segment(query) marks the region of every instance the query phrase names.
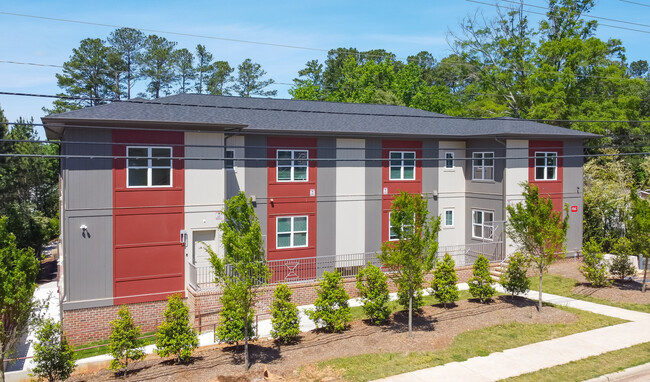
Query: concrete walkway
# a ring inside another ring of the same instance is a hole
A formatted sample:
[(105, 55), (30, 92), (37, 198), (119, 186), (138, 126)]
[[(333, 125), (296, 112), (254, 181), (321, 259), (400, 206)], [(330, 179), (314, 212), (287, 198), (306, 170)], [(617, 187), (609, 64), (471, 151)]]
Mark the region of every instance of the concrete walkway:
[[(632, 322), (597, 329), (490, 354), (484, 357), (475, 357), (463, 362), (454, 362), (439, 366), (385, 378), (379, 381), (422, 381), (443, 380), (448, 382), (457, 381), (471, 381), (482, 382), (495, 381), (567, 363), (573, 361), (628, 347), (650, 341), (650, 314), (638, 312), (582, 301), (544, 293), (543, 301), (628, 320)], [(537, 299), (539, 292), (529, 292), (526, 298)]]

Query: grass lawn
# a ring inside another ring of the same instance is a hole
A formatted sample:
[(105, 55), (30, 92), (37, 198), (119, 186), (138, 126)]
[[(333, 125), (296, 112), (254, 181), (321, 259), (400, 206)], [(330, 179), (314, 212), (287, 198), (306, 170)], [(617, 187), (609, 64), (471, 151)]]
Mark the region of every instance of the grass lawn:
[(509, 382), (535, 382), (576, 381), (581, 381), (620, 371), (624, 369), (632, 367), (650, 362), (650, 343), (645, 343), (619, 350), (606, 353), (546, 369), (503, 380)]
[(345, 378), (352, 381), (367, 381), (416, 370), (436, 366), (455, 361), (463, 361), (474, 356), (485, 356), (494, 352), (577, 333), (626, 322), (623, 320), (565, 307), (555, 307), (575, 314), (579, 318), (577, 322), (554, 324), (532, 324), (512, 323), (490, 327), (463, 333), (457, 336), (448, 348), (432, 352), (388, 353), (374, 353), (345, 358), (334, 359), (319, 363), (320, 368), (331, 367), (342, 370)]
[[(75, 351), (75, 358), (78, 359), (87, 358), (99, 355), (107, 354), (111, 353), (108, 345), (109, 343), (109, 339), (91, 342), (73, 347)], [(156, 343), (156, 332), (150, 332), (142, 334), (144, 345), (148, 345)], [(85, 350), (76, 350), (78, 349), (85, 349)], [(89, 349), (86, 349), (85, 348), (93, 347)]]
[[(557, 275), (547, 274), (543, 278), (542, 290), (546, 293), (554, 294), (595, 303), (617, 307), (646, 313), (650, 313), (650, 304), (646, 304), (626, 303), (616, 302), (600, 298), (573, 293), (573, 289), (578, 282), (577, 280)], [(530, 277), (532, 290), (537, 290), (538, 280), (538, 276)]]

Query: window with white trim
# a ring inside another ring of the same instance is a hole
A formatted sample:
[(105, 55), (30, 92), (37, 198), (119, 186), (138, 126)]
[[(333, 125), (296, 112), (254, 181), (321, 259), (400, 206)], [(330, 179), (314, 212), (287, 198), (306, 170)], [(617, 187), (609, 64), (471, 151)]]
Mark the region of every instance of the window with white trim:
[(308, 243), (308, 216), (292, 216), (290, 217), (277, 217), (276, 222), (276, 248), (292, 248), (307, 247)]
[(452, 209), (446, 209), (442, 212), (444, 212), (444, 227), (453, 227), (454, 225), (454, 210)]
[(234, 150), (226, 150), (225, 153), (225, 168), (228, 169), (234, 169), (234, 158), (235, 154)]
[(557, 180), (557, 152), (535, 152), (535, 180)]
[[(390, 212), (388, 221), (389, 227), (389, 240), (392, 241), (397, 241), (399, 237), (395, 229), (395, 227), (392, 223), (392, 212)], [(411, 224), (402, 224), (402, 228), (403, 236), (409, 235), (413, 225), (412, 226), (413, 222), (412, 220)], [(415, 215), (414, 214), (413, 219), (414, 220), (415, 219)]]
[(127, 187), (168, 187), (172, 186), (172, 149), (169, 147), (139, 147), (131, 146), (127, 148)]
[(415, 180), (415, 151), (408, 151), (402, 152), (390, 151), (390, 171), (389, 180)]
[(472, 155), (472, 180), (494, 180), (494, 152), (474, 152)]
[(285, 182), (294, 181), (308, 181), (308, 150), (277, 150), (277, 181)]
[(476, 210), (472, 210), (472, 238), (479, 239), (489, 240), (493, 240), (494, 222), (494, 211)]
[(445, 169), (453, 169), (454, 167), (454, 153), (452, 152), (446, 152), (445, 155)]

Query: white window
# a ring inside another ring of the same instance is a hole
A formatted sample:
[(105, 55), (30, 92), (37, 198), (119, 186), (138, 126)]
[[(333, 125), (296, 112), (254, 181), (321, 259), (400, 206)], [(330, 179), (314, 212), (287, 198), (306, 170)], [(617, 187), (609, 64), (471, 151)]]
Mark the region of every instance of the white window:
[(453, 169), (454, 167), (454, 153), (452, 152), (446, 152), (445, 155), (445, 169)]
[(557, 152), (535, 152), (535, 180), (557, 180)]
[(127, 187), (168, 187), (172, 186), (172, 149), (169, 147), (127, 147)]
[(444, 227), (453, 227), (454, 225), (454, 210), (452, 209), (445, 209), (444, 212)]
[(493, 230), (494, 212), (490, 211), (476, 210), (472, 210), (472, 237), (478, 239), (493, 240)]
[(228, 169), (234, 169), (234, 150), (226, 150), (225, 153), (225, 168)]
[(415, 152), (390, 152), (390, 173), (389, 180), (415, 180)]
[(277, 233), (276, 244), (276, 248), (290, 248), (307, 247), (308, 243), (308, 216), (296, 216), (294, 217), (278, 217), (276, 221), (276, 229)]
[(277, 181), (308, 181), (308, 151), (304, 150), (277, 150)]
[(475, 152), (473, 154), (472, 167), (473, 165), (472, 178), (474, 180), (494, 180), (494, 152)]
[[(399, 237), (395, 229), (395, 226), (393, 226), (391, 216), (392, 218), (392, 211), (389, 215), (388, 223), (389, 225), (389, 240), (392, 241), (397, 241)], [(413, 221), (410, 222), (404, 222), (403, 220), (402, 229), (403, 236), (411, 234), (410, 233), (413, 225)], [(413, 216), (413, 220), (415, 219), (415, 216)], [(410, 223), (412, 224), (407, 224)]]

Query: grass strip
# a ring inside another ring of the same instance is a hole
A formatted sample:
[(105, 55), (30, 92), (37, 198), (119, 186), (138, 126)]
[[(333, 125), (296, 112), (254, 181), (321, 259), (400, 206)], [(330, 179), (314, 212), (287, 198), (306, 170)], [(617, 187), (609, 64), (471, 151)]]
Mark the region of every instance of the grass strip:
[[(87, 343), (77, 346), (73, 347), (73, 350), (75, 350), (75, 359), (80, 359), (87, 358), (99, 355), (110, 354), (109, 343), (109, 339), (104, 340), (100, 340)], [(154, 332), (144, 333), (141, 337), (144, 342), (145, 347), (147, 345), (155, 344), (156, 340), (155, 331)], [(78, 349), (84, 349), (82, 350), (76, 350)]]
[(625, 322), (624, 320), (566, 307), (557, 306), (555, 308), (567, 311), (577, 316), (578, 320), (572, 323), (540, 324), (509, 323), (466, 332), (457, 336), (448, 348), (430, 352), (388, 353), (374, 353), (325, 361), (318, 364), (320, 368), (331, 367), (342, 370), (344, 378), (351, 381), (366, 381), (436, 366), (455, 361), (460, 362), (476, 356), (485, 356), (492, 353), (529, 344)]
[[(572, 278), (570, 278), (552, 274), (548, 274), (543, 277), (542, 291), (546, 293), (554, 294), (585, 301), (621, 308), (636, 311), (647, 313), (650, 313), (650, 304), (624, 303), (591, 296), (573, 293), (573, 288), (581, 282)], [(532, 287), (538, 285), (538, 277), (536, 276), (530, 278)], [(536, 288), (532, 290), (537, 290)]]
[(504, 382), (544, 382), (567, 381), (581, 381), (620, 371), (629, 368), (650, 362), (650, 342), (623, 349), (614, 351), (553, 367), (539, 370), (535, 372), (522, 375), (515, 377), (502, 380)]

